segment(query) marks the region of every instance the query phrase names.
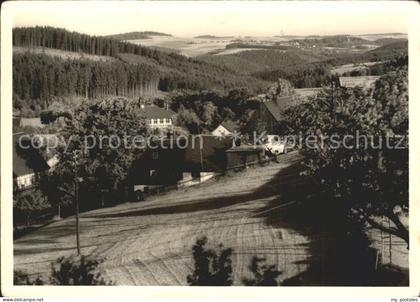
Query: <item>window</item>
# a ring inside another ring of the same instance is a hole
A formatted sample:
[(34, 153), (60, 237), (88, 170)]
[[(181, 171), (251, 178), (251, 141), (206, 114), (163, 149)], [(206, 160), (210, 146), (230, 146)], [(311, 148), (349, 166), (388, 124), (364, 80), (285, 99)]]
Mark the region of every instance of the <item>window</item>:
[(150, 177), (156, 177), (157, 173), (156, 174), (156, 170), (150, 170), (149, 173), (150, 173)]
[(152, 159), (156, 160), (160, 157), (157, 155), (159, 155), (157, 151), (156, 151), (152, 153)]
[(17, 185), (19, 188), (23, 188), (30, 187), (32, 184), (34, 179), (34, 175), (26, 175), (17, 178)]

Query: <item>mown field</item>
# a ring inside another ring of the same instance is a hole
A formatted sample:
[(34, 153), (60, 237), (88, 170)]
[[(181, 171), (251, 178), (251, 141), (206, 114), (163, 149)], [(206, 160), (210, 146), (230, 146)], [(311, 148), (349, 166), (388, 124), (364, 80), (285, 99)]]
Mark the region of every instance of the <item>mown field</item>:
[[(345, 239), (339, 227), (344, 220), (331, 209), (327, 210), (321, 208), (313, 201), (302, 203), (303, 197), (310, 188), (299, 175), (301, 156), (295, 151), (282, 156), (280, 162), (263, 167), (255, 167), (205, 183), (199, 186), (170, 192), (155, 196), (143, 202), (121, 204), (115, 207), (86, 212), (81, 215), (81, 245), (83, 254), (101, 257), (105, 261), (99, 266), (105, 277), (120, 285), (187, 285), (187, 275), (192, 272), (194, 265), (191, 249), (197, 238), (207, 235), (210, 247), (215, 247), (220, 243), (233, 249), (234, 285), (242, 285), (242, 278), (251, 276), (248, 267), (253, 256), (265, 257), (268, 263), (273, 265), (282, 272), (278, 280), (309, 285), (334, 285), (345, 284), (348, 272), (357, 273), (351, 284), (359, 284), (358, 272), (363, 271), (363, 245)], [(59, 257), (75, 254), (75, 220), (72, 217), (53, 223), (19, 239), (14, 242), (14, 269), (24, 271), (33, 276), (40, 275), (46, 281), (50, 270), (50, 263)], [(399, 240), (393, 237), (392, 262), (402, 268), (408, 268), (408, 253)], [(375, 233), (370, 236), (374, 241), (374, 246), (381, 250), (381, 238)], [(379, 281), (400, 285), (401, 281), (399, 276), (393, 281)], [(384, 260), (389, 263), (388, 253)]]
[(189, 57), (195, 57), (200, 55), (207, 54), (214, 51), (223, 50), (226, 45), (230, 43), (230, 39), (201, 39), (187, 38), (168, 36), (154, 36), (149, 39), (129, 40), (130, 43), (136, 44), (140, 44), (144, 46), (151, 47), (163, 48), (169, 50), (171, 49), (177, 51), (177, 52)]
[[(116, 207), (86, 212), (81, 215), (81, 233), (82, 253), (88, 255), (98, 255), (106, 259), (101, 268), (107, 277), (122, 285), (186, 285), (186, 276), (194, 269), (191, 248), (197, 238), (206, 235), (211, 247), (221, 243), (234, 249), (233, 260), (236, 284), (240, 284), (242, 278), (249, 274), (248, 266), (253, 255), (265, 256), (270, 264), (275, 264), (283, 272), (281, 279), (289, 278), (305, 270), (307, 266), (303, 261), (309, 257), (306, 245), (309, 239), (288, 228), (279, 228), (265, 224), (263, 213), (269, 212), (268, 205), (278, 198), (278, 182), (293, 182), (298, 175), (280, 175), (285, 168), (299, 161), (300, 157), (295, 152), (284, 156), (281, 164), (274, 163), (266, 167), (251, 168), (246, 171), (189, 189), (170, 192), (140, 203), (126, 203)], [(49, 225), (15, 241), (14, 250), (15, 269), (24, 270), (32, 274), (39, 272), (44, 276), (48, 274), (51, 262), (58, 257), (75, 253), (74, 218), (69, 218)]]

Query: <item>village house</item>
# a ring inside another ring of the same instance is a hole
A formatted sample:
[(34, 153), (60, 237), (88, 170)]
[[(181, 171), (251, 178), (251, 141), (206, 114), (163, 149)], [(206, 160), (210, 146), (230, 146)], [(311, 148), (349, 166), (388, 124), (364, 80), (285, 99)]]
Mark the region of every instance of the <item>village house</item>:
[(155, 130), (155, 129), (163, 131), (168, 130), (172, 130), (174, 126), (174, 122), (176, 113), (169, 109), (165, 109), (154, 105), (141, 105), (141, 109), (140, 112), (141, 118), (145, 119), (146, 123), (149, 128)]
[(21, 129), (25, 127), (42, 128), (45, 127), (45, 123), (44, 125), (39, 117), (31, 118), (21, 117), (17, 115), (14, 115), (13, 118), (13, 128), (14, 130), (19, 129)]
[(294, 105), (297, 104), (296, 100), (298, 96), (294, 95), (285, 96), (279, 97), (274, 100), (265, 100), (260, 102), (259, 108), (254, 114), (253, 118), (255, 122), (259, 124), (261, 129), (265, 131), (269, 134), (278, 134), (281, 128), (281, 124), (284, 119), (283, 114), (285, 110)]
[(42, 174), (47, 171), (49, 167), (47, 163), (43, 158), (39, 152), (33, 148), (30, 148), (30, 142), (26, 139), (25, 141), (24, 132), (13, 134), (13, 176), (14, 186), (15, 190), (20, 191), (32, 188), (37, 186), (39, 180)]
[(232, 146), (230, 149), (226, 150), (226, 159), (227, 165), (226, 170), (246, 168), (251, 165), (255, 164), (260, 163), (265, 159), (266, 151), (264, 146), (260, 145), (255, 146), (253, 145), (242, 145), (238, 146)]
[(341, 87), (351, 88), (355, 88), (356, 86), (360, 87), (364, 89), (368, 89), (371, 88), (379, 77), (380, 76), (341, 76), (343, 77), (339, 77), (339, 82)]

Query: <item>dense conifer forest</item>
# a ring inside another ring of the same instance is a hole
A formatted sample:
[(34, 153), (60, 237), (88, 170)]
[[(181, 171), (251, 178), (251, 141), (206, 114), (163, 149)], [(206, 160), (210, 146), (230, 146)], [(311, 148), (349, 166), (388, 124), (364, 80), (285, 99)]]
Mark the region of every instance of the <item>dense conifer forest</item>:
[(13, 58), (13, 82), (14, 108), (33, 115), (37, 115), (48, 107), (53, 100), (74, 96), (89, 98), (95, 98), (111, 95), (122, 96), (136, 99), (146, 95), (153, 96), (158, 90), (163, 91), (186, 90), (190, 91), (213, 90), (226, 93), (233, 89), (247, 88), (251, 94), (260, 93), (279, 78), (288, 79), (296, 88), (319, 87), (337, 79), (330, 71), (333, 66), (352, 63), (389, 60), (399, 55), (407, 55), (407, 40), (390, 41), (374, 50), (351, 55), (347, 54), (328, 56), (314, 52), (297, 50), (282, 52), (274, 50), (252, 50), (230, 55), (218, 56), (205, 55), (197, 58), (189, 58), (176, 53), (164, 52), (151, 48), (119, 40), (113, 37), (87, 35), (58, 28), (36, 26), (38, 27), (13, 28), (13, 44), (16, 49)]
[[(146, 94), (152, 94), (158, 90), (169, 91), (176, 89), (197, 90), (215, 89), (221, 91), (228, 91), (234, 88), (245, 87), (256, 93), (267, 87), (267, 82), (249, 76), (241, 75), (225, 67), (194, 59), (173, 53), (168, 53), (110, 38), (87, 35), (51, 27), (30, 27), (28, 28), (14, 28), (13, 33), (13, 45), (27, 49), (26, 52), (15, 53), (13, 57), (13, 76), (14, 108), (19, 109), (26, 108), (26, 111), (39, 111), (47, 108), (51, 100), (55, 97), (64, 97), (72, 95), (94, 98), (109, 95), (115, 95), (136, 98)], [(69, 58), (55, 57), (48, 55), (48, 49), (56, 49), (64, 51), (112, 58), (112, 60), (90, 60), (86, 58)], [(33, 48), (42, 48), (44, 53), (32, 53)]]

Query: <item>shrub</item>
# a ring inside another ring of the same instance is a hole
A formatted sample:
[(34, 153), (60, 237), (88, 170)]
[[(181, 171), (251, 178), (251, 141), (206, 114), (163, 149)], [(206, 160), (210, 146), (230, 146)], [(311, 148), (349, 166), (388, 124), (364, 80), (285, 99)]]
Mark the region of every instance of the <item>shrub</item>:
[(56, 261), (52, 263), (52, 270), (50, 280), (51, 284), (58, 285), (113, 285), (113, 283), (105, 281), (102, 277), (100, 272), (97, 272), (97, 267), (103, 261), (100, 259), (96, 259), (84, 256), (76, 257), (73, 256), (69, 257), (59, 257)]
[(193, 273), (187, 276), (187, 281), (189, 285), (200, 286), (229, 286), (233, 284), (232, 271), (232, 262), (231, 258), (232, 250), (231, 248), (224, 249), (222, 244), (219, 245), (217, 251), (210, 249), (206, 249), (205, 246), (208, 241), (206, 237), (198, 239), (192, 249), (195, 262), (195, 268)]
[(24, 272), (19, 270), (15, 270), (14, 273), (13, 278), (14, 276), (14, 285), (44, 285), (44, 282), (39, 276), (34, 279), (32, 279)]
[(254, 256), (251, 261), (249, 268), (254, 275), (254, 279), (244, 278), (243, 283), (247, 286), (279, 286), (277, 278), (282, 272), (276, 270), (274, 265), (260, 264), (265, 262), (265, 258), (261, 258), (257, 256)]

